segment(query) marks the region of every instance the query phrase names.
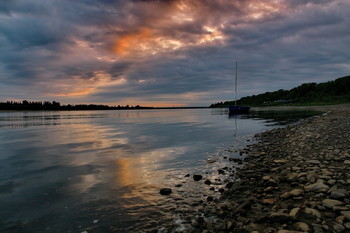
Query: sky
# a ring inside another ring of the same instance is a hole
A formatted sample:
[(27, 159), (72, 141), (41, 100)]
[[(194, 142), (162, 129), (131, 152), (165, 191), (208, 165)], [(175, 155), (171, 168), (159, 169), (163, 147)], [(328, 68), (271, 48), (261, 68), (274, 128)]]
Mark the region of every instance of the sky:
[(64, 104), (89, 104), (160, 106), (208, 106), (213, 103), (234, 99), (235, 62), (238, 62), (238, 98), (281, 89), (290, 89), (303, 83), (314, 82), (318, 83), (333, 80), (350, 74), (350, 0), (98, 0), (0, 0), (0, 101), (14, 100), (49, 101), (58, 101)]

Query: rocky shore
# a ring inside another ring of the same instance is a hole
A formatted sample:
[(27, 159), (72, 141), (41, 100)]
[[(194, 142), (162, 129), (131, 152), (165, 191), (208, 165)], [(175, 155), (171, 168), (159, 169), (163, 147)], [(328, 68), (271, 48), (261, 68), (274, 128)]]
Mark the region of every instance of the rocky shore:
[[(298, 124), (265, 132), (255, 136), (259, 142), (242, 150), (240, 154), (245, 154), (242, 165), (238, 167), (236, 172), (237, 176), (235, 182), (230, 182), (220, 189), (220, 198), (208, 197), (198, 212), (197, 218), (192, 220), (192, 232), (208, 233), (213, 232), (286, 233), (291, 232), (350, 232), (350, 111), (346, 109), (333, 109), (324, 115), (307, 119)], [(207, 180), (207, 185), (211, 185)]]

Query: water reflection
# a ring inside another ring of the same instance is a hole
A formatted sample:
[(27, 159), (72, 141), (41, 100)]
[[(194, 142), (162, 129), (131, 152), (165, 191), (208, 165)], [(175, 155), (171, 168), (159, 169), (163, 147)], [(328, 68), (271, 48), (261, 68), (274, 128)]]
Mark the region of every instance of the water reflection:
[(250, 119), (262, 119), (266, 120), (266, 123), (273, 125), (284, 125), (296, 122), (300, 120), (305, 118), (314, 116), (319, 115), (323, 112), (320, 111), (310, 110), (305, 109), (307, 110), (266, 110), (254, 111), (250, 111), (249, 114), (243, 115), (242, 114), (243, 118)]

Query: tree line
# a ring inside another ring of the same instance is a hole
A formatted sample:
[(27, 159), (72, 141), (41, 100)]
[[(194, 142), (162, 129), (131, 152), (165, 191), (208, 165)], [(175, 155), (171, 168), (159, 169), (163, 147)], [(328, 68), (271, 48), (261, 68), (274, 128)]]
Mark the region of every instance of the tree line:
[[(339, 78), (335, 80), (317, 84), (315, 83), (305, 83), (301, 85), (290, 90), (285, 90), (281, 89), (277, 91), (272, 92), (268, 92), (261, 94), (244, 97), (236, 101), (238, 105), (260, 106), (271, 105), (287, 105), (320, 104), (327, 104), (350, 103), (350, 76), (344, 76), (346, 77)], [(213, 104), (209, 107), (225, 107), (230, 105), (234, 105), (234, 101), (226, 101)]]
[(65, 105), (61, 105), (60, 102), (52, 101), (32, 101), (24, 100), (19, 102), (15, 101), (12, 101), (0, 102), (0, 110), (117, 110), (140, 109), (149, 109), (153, 107), (143, 107), (138, 105), (134, 106), (125, 105), (125, 106), (120, 105), (116, 106), (101, 105), (91, 104), (86, 104), (70, 105), (72, 104)]

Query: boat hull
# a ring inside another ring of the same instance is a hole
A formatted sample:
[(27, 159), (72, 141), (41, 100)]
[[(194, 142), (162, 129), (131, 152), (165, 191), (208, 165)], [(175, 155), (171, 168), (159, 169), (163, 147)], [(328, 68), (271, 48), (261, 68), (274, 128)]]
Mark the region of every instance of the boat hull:
[(249, 112), (250, 108), (251, 107), (245, 106), (229, 106), (229, 113), (232, 114), (244, 114)]

